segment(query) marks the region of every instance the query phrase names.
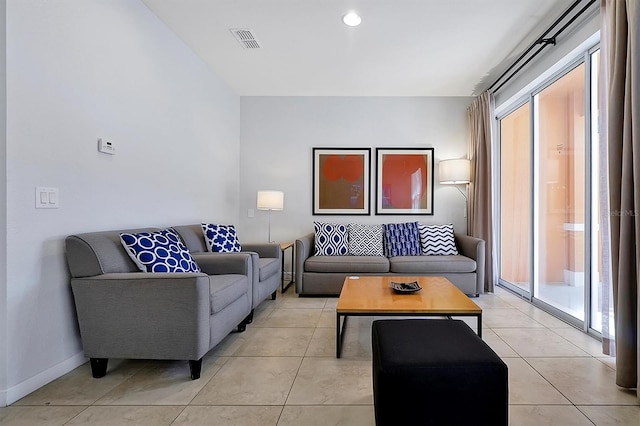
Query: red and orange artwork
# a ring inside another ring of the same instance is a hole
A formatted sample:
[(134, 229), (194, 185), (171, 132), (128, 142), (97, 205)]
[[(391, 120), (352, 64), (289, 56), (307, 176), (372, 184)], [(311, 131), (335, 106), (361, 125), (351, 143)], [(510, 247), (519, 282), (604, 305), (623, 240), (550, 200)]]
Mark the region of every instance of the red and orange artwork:
[(405, 155), (382, 155), (382, 176), (382, 208), (405, 209), (427, 209), (427, 159), (425, 155), (415, 155), (407, 154)]
[(433, 148), (376, 148), (376, 214), (420, 214), (433, 215)]
[(313, 215), (366, 215), (370, 214), (370, 168), (371, 148), (313, 148)]
[(355, 155), (321, 154), (319, 157), (320, 168), (319, 185), (319, 207), (322, 209), (364, 209), (364, 155)]

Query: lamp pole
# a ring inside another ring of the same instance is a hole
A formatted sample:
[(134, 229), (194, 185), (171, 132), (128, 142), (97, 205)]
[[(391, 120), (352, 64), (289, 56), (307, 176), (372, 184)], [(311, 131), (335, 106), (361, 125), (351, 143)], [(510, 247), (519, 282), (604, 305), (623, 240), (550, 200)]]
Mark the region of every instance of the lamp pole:
[(258, 210), (268, 210), (268, 242), (271, 243), (271, 214), (272, 210), (277, 210), (281, 211), (284, 207), (284, 194), (282, 191), (266, 190), (259, 190), (257, 196), (257, 206)]

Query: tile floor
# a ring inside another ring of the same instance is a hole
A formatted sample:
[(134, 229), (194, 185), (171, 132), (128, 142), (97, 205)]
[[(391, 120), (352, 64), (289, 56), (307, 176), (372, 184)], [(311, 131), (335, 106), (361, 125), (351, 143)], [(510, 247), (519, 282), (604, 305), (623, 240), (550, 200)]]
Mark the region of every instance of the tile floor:
[[(201, 379), (191, 382), (187, 362), (110, 360), (108, 375), (100, 380), (91, 378), (89, 366), (85, 364), (6, 408), (0, 408), (0, 425), (234, 425), (249, 426), (374, 425), (371, 377), (370, 329), (373, 318), (351, 317), (346, 331), (343, 358), (335, 359), (335, 308), (338, 298), (297, 298), (290, 289), (275, 301), (266, 300), (256, 312), (254, 321), (244, 333), (233, 333), (205, 357)], [(475, 300), (484, 310), (483, 339), (508, 363), (510, 425), (640, 425), (640, 408), (634, 392), (619, 390), (614, 383), (614, 360), (601, 354), (599, 342), (502, 289), (497, 289), (495, 294), (486, 294)], [(466, 319), (474, 328), (476, 319)]]

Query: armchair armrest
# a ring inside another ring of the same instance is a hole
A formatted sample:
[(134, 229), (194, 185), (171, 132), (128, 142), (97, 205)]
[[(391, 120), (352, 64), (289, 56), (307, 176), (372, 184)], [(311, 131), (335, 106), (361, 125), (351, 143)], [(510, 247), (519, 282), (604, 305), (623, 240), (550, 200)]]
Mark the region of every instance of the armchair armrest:
[(282, 255), (280, 244), (274, 243), (254, 243), (250, 244), (242, 244), (242, 252), (254, 252), (258, 254), (262, 258), (275, 258), (280, 259)]
[(113, 273), (81, 278), (72, 278), (71, 282), (85, 354), (89, 357), (106, 358), (200, 359), (210, 348), (210, 296), (208, 275), (200, 273)]
[(248, 253), (214, 253), (207, 252), (203, 253), (193, 253), (192, 256), (199, 266), (203, 273), (210, 275), (237, 274), (246, 275), (251, 278), (252, 274), (252, 269), (251, 255)]

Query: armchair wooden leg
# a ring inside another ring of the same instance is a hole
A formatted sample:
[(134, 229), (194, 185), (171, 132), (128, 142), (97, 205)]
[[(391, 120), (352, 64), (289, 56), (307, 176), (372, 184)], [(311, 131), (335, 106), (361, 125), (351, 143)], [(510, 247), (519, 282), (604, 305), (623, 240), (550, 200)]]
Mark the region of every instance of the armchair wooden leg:
[(190, 370), (191, 379), (194, 380), (199, 379), (201, 374), (202, 360), (202, 358), (198, 360), (189, 360), (189, 364)]
[(253, 321), (254, 313), (254, 309), (252, 309), (250, 313), (246, 318), (245, 320), (246, 324), (251, 324)]
[(90, 364), (93, 378), (103, 378), (106, 374), (108, 362), (108, 358), (90, 358)]
[(271, 295), (272, 300), (276, 300), (277, 291), (278, 290), (274, 291)]

